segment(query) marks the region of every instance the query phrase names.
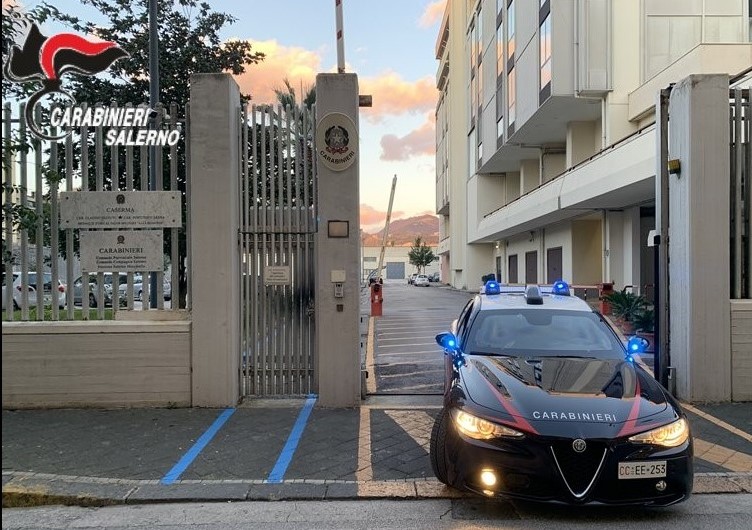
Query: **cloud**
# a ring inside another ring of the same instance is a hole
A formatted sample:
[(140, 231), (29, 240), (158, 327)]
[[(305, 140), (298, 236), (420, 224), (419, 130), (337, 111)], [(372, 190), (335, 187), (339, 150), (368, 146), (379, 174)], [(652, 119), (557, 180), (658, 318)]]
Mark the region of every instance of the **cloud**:
[[(334, 67), (329, 70), (323, 69), (321, 53), (299, 47), (286, 46), (275, 40), (259, 41), (250, 40), (254, 51), (263, 52), (266, 56), (261, 62), (248, 66), (245, 73), (235, 77), (242, 92), (251, 94), (253, 104), (277, 103), (274, 89), (283, 87), (283, 80), (287, 77), (298, 93), (302, 82), (304, 91), (307, 87), (314, 86), (316, 74), (325, 71), (335, 71)], [(387, 72), (375, 77), (363, 77), (359, 79), (360, 94), (373, 95), (373, 107), (361, 109), (363, 117), (372, 121), (378, 121), (386, 115), (398, 115), (431, 111), (435, 110), (438, 94), (432, 77), (426, 76), (415, 81), (407, 81), (395, 72)]]
[(283, 81), (286, 77), (295, 89), (298, 98), (302, 82), (303, 90), (314, 85), (316, 74), (322, 71), (321, 62), (321, 55), (317, 52), (298, 47), (290, 47), (282, 45), (275, 40), (259, 41), (250, 40), (254, 51), (263, 52), (266, 56), (261, 62), (247, 66), (246, 72), (235, 77), (243, 93), (251, 93), (253, 104), (272, 103), (278, 102), (273, 89), (283, 87)]
[(372, 121), (378, 121), (385, 115), (399, 115), (407, 113), (417, 113), (435, 110), (438, 97), (438, 92), (434, 85), (435, 81), (430, 75), (412, 82), (404, 80), (397, 74), (393, 72), (387, 72), (377, 77), (360, 79), (359, 84), (361, 94), (368, 94), (373, 96), (373, 107), (361, 109), (362, 116)]
[(413, 156), (431, 156), (435, 155), (435, 119), (431, 113), (424, 124), (402, 137), (391, 134), (383, 136), (381, 140), (382, 151), (380, 157), (381, 160), (390, 161), (403, 161)]
[(446, 5), (446, 0), (436, 0), (427, 5), (419, 21), (419, 26), (425, 28), (432, 26), (436, 23), (441, 21)]
[[(360, 223), (362, 228), (366, 231), (366, 227), (376, 228), (379, 224), (382, 229), (386, 219), (386, 211), (380, 211), (369, 205), (361, 202), (360, 207)], [(404, 212), (398, 211), (392, 211), (392, 219), (398, 219), (404, 216)]]

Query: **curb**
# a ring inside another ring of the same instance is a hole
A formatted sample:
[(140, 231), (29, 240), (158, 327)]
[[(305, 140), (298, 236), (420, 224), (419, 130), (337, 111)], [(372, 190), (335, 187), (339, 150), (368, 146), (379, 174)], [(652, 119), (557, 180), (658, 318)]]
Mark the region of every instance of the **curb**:
[[(475, 498), (476, 496), (449, 488), (432, 478), (411, 480), (375, 481), (315, 480), (307, 479), (289, 480), (278, 483), (270, 483), (265, 480), (186, 480), (163, 486), (159, 480), (136, 480), (70, 476), (11, 471), (3, 473), (2, 507), (26, 507), (46, 505), (70, 505), (90, 507), (131, 504), (203, 502), (276, 501), (285, 500), (359, 500), (398, 499), (409, 500)], [(694, 494), (752, 494), (752, 473), (701, 473), (695, 475)]]

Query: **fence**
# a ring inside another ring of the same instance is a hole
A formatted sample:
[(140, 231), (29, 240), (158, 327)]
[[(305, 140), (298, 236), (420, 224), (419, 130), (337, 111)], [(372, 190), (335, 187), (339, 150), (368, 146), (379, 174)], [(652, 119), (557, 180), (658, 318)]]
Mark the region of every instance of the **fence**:
[(752, 166), (752, 149), (750, 149), (750, 89), (731, 89), (729, 96), (730, 106), (729, 118), (730, 136), (730, 185), (731, 271), (731, 299), (752, 299), (752, 245), (749, 238), (752, 233), (752, 186), (750, 181)]
[[(154, 127), (180, 131), (180, 139), (175, 145), (150, 147), (129, 145), (106, 145), (105, 136), (106, 126), (84, 126), (64, 129), (66, 136), (58, 141), (41, 140), (31, 135), (24, 117), (26, 105), (5, 103), (3, 110), (3, 321), (37, 321), (109, 319), (120, 309), (149, 310), (151, 276), (156, 276), (157, 295), (156, 310), (188, 305), (190, 285), (188, 270), (187, 224), (184, 220), (181, 228), (164, 229), (164, 251), (167, 274), (163, 271), (79, 273), (79, 238), (81, 230), (73, 228), (60, 229), (60, 192), (115, 191), (149, 191), (149, 163), (153, 159), (156, 172), (155, 190), (181, 191), (181, 211), (185, 221), (188, 188), (186, 180), (188, 157), (186, 140), (189, 130), (187, 106), (180, 118), (178, 105), (158, 106)], [(56, 136), (58, 132), (53, 128), (50, 136)]]

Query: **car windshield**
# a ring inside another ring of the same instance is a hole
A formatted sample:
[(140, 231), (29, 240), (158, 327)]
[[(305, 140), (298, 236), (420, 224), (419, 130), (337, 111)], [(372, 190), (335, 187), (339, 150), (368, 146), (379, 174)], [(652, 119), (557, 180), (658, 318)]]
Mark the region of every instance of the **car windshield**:
[(624, 349), (616, 336), (597, 314), (583, 311), (551, 310), (486, 310), (480, 312), (472, 324), (465, 351), (471, 354), (527, 356), (528, 357), (555, 356), (587, 356), (603, 358), (624, 358)]

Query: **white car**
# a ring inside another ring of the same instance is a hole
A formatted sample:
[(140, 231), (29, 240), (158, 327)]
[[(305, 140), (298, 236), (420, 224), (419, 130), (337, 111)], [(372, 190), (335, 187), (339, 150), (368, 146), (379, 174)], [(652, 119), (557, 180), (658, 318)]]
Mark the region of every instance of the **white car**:
[(416, 286), (429, 287), (430, 285), (428, 276), (424, 274), (420, 274), (418, 275), (417, 275), (414, 281), (414, 285)]
[[(22, 306), (23, 291), (22, 280), (22, 274), (15, 270), (13, 273), (12, 292), (14, 310)], [(27, 273), (27, 295), (28, 307), (35, 307), (37, 304), (37, 273), (32, 271)], [(52, 304), (52, 274), (49, 272), (43, 272), (43, 305), (48, 306)], [(58, 278), (57, 293), (58, 307), (63, 310), (66, 306), (66, 286)], [(6, 285), (6, 281), (4, 277), (3, 288), (3, 309), (5, 309)]]
[[(143, 284), (140, 274), (134, 278), (133, 289), (134, 299), (138, 301), (143, 301)], [(169, 279), (165, 278), (163, 280), (163, 294), (164, 300), (171, 300), (171, 283)], [(119, 289), (119, 295), (121, 302), (127, 299), (127, 283), (121, 282)]]

